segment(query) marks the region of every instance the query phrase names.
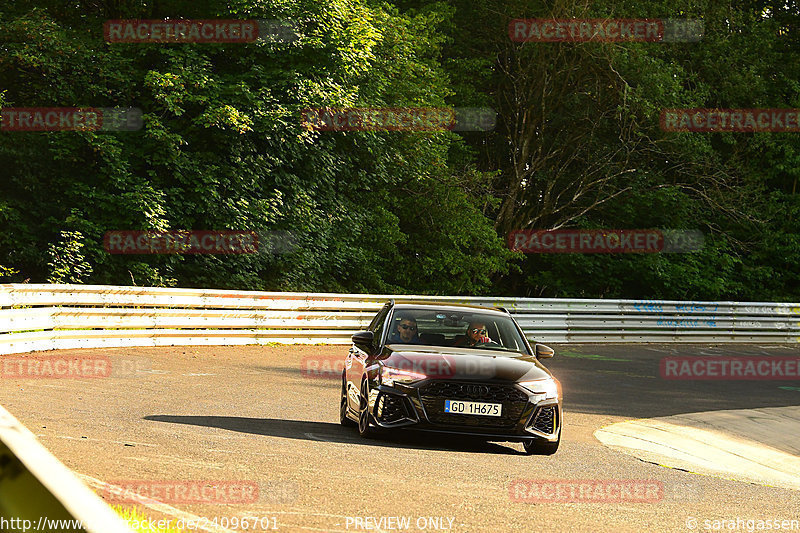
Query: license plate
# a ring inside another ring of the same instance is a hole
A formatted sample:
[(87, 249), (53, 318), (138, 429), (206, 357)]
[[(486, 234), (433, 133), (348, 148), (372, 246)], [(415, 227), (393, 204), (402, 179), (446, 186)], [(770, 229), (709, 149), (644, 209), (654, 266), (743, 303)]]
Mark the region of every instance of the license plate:
[(501, 417), (502, 404), (496, 403), (476, 402), (449, 400), (445, 400), (444, 410), (446, 413), (472, 415), (492, 416)]

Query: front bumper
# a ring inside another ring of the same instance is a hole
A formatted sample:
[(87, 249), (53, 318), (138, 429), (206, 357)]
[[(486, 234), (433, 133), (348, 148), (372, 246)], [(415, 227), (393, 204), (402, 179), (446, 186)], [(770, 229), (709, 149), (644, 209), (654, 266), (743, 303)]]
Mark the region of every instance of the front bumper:
[[(559, 439), (561, 422), (561, 407), (559, 399), (542, 400), (540, 395), (535, 394), (514, 383), (456, 381), (444, 380), (425, 380), (408, 385), (396, 383), (392, 386), (381, 384), (370, 389), (369, 405), (375, 426), (387, 429), (400, 428), (419, 431), (467, 435), (500, 441), (524, 441), (533, 439), (552, 442)], [(500, 417), (444, 413), (444, 403), (446, 399), (453, 400), (502, 403), (502, 413)]]

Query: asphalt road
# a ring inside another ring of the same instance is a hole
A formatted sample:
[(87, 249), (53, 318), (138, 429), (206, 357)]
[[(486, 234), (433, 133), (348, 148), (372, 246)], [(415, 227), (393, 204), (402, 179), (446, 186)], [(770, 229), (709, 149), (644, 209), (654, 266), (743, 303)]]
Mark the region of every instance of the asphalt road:
[[(309, 360), (325, 363), (346, 353), (347, 347), (316, 346), (139, 348), (50, 352), (44, 355), (111, 357), (112, 364), (136, 362), (140, 369), (128, 375), (86, 379), (31, 379), (5, 378), (0, 381), (0, 402), (35, 434), (58, 458), (77, 473), (107, 482), (135, 481), (155, 484), (175, 480), (191, 483), (225, 480), (257, 484), (260, 491), (256, 502), (185, 503), (165, 502), (176, 509), (231, 525), (234, 517), (269, 517), (269, 526), (284, 531), (747, 531), (747, 520), (800, 520), (800, 494), (794, 491), (709, 477), (647, 463), (601, 445), (592, 435), (596, 429), (621, 420), (713, 410), (800, 405), (800, 383), (793, 381), (671, 381), (660, 378), (659, 359), (677, 355), (755, 355), (800, 357), (800, 347), (731, 347), (571, 346), (556, 347), (556, 357), (547, 363), (563, 385), (565, 423), (560, 451), (549, 457), (523, 455), (521, 443), (475, 443), (452, 437), (387, 436), (371, 441), (338, 424), (339, 378), (308, 377)], [(663, 488), (655, 502), (626, 501), (557, 503), (518, 500), (519, 479), (608, 485), (618, 480), (640, 480)], [(146, 511), (157, 518), (175, 517), (169, 507)], [(409, 520), (408, 528), (388, 518), (399, 517)]]

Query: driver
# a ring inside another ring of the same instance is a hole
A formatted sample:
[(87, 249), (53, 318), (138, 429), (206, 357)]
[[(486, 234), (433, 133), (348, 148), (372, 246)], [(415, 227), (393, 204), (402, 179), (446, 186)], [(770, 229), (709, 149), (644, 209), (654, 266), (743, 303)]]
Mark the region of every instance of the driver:
[(417, 324), (415, 318), (411, 317), (402, 317), (395, 332), (393, 332), (388, 342), (408, 344), (420, 344), (421, 342), (419, 338)]
[(479, 322), (471, 322), (468, 327), (466, 333), (466, 337), (462, 337), (456, 345), (457, 346), (475, 347), (478, 344), (484, 344), (493, 342), (489, 336), (485, 323)]

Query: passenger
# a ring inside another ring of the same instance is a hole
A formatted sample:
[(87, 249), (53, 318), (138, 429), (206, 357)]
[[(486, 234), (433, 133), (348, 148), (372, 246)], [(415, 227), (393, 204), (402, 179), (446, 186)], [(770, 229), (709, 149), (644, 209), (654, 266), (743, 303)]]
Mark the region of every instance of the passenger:
[(493, 342), (489, 336), (485, 323), (479, 322), (471, 322), (468, 327), (465, 336), (461, 336), (456, 342), (454, 346), (473, 347), (479, 344), (487, 344)]

